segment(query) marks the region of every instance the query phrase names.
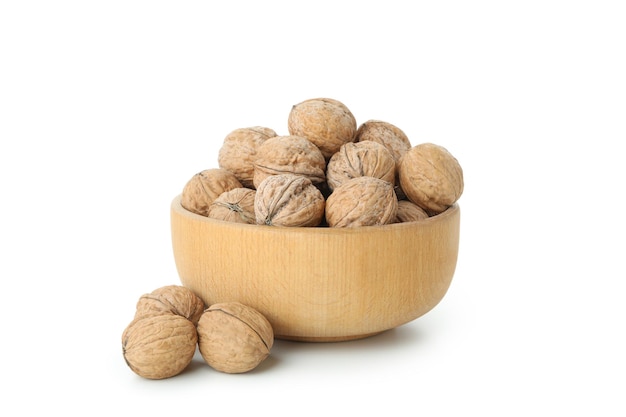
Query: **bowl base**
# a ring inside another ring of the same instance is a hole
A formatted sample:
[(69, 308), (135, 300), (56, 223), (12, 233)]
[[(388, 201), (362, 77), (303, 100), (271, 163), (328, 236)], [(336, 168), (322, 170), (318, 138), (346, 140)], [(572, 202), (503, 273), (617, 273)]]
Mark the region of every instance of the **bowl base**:
[(275, 338), (283, 340), (301, 342), (327, 343), (334, 342), (339, 342), (355, 340), (362, 339), (374, 336), (384, 332), (384, 331), (375, 332), (366, 334), (345, 336), (325, 337), (292, 336), (282, 335), (275, 335)]

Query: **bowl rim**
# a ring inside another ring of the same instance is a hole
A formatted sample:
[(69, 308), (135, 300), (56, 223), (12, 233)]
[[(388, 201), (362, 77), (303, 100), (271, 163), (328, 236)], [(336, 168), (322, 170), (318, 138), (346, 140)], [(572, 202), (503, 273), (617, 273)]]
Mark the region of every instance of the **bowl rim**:
[(253, 224), (240, 223), (206, 217), (190, 211), (184, 208), (181, 203), (182, 198), (182, 194), (178, 194), (172, 201), (171, 206), (171, 210), (176, 212), (193, 220), (209, 224), (225, 226), (232, 228), (265, 231), (279, 231), (287, 233), (335, 234), (360, 233), (370, 231), (374, 231), (378, 232), (386, 230), (399, 230), (431, 225), (445, 220), (460, 211), (460, 207), (457, 201), (444, 211), (440, 213), (421, 220), (381, 225), (376, 225), (353, 227), (321, 227), (317, 226), (301, 227), (293, 227), (272, 225), (272, 226)]

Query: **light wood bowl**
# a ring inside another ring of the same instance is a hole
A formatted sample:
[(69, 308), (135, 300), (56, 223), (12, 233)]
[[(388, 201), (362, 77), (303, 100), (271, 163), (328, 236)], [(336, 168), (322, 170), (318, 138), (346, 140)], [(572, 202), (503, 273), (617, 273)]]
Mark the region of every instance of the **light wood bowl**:
[(220, 302), (237, 301), (257, 309), (271, 322), (276, 338), (312, 342), (342, 341), (367, 337), (409, 322), (425, 314), (438, 304), (448, 290), (456, 267), (459, 241), (460, 210), (457, 204), (437, 216), (417, 222), (355, 228), (294, 228), (260, 225), (249, 225), (210, 219), (185, 210), (178, 195), (171, 204), (171, 231), (175, 263), (181, 282), (201, 297), (207, 306)]

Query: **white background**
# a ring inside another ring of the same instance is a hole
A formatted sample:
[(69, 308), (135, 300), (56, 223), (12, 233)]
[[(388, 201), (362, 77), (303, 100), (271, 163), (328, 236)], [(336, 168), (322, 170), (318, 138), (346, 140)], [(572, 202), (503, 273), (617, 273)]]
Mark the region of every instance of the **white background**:
[[(265, 2), (129, 1), (5, 1), (0, 4), (0, 175), (2, 199), (0, 222), (2, 297), (2, 415), (32, 415), (33, 411), (113, 415), (131, 411), (143, 415), (371, 415), (567, 415), (622, 416), (626, 414), (625, 303), (624, 141), (626, 134), (626, 13), (620, 1), (449, 1), (433, 2), (365, 1)], [(236, 128), (263, 124), (284, 135), (290, 106), (310, 97), (334, 97), (350, 107), (359, 124), (369, 119), (382, 119), (403, 128), (414, 144), (428, 141), (442, 145), (455, 155), (464, 169), (465, 190), (461, 200), (461, 241), (456, 273), (446, 297), (434, 310), (413, 322), (370, 339), (336, 344), (308, 344), (277, 341), (270, 358), (249, 374), (227, 375), (211, 370), (197, 355), (187, 372), (168, 380), (150, 381), (133, 374), (122, 358), (121, 333), (132, 317), (138, 297), (161, 286), (179, 283), (170, 246), (169, 203), (194, 173), (217, 165), (217, 153), (225, 135)]]

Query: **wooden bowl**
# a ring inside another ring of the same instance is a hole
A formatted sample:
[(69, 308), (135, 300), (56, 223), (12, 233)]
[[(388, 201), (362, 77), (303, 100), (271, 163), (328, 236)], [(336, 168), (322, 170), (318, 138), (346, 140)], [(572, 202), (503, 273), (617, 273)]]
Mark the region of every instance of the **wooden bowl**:
[(342, 341), (367, 337), (412, 321), (426, 313), (439, 303), (449, 288), (456, 266), (459, 240), (460, 210), (457, 203), (441, 214), (422, 221), (355, 228), (294, 228), (260, 225), (249, 225), (210, 219), (185, 210), (178, 195), (171, 204), (171, 230), (175, 264), (182, 283), (201, 297), (208, 306), (220, 302), (237, 301), (257, 309), (271, 322), (276, 338), (312, 342)]

